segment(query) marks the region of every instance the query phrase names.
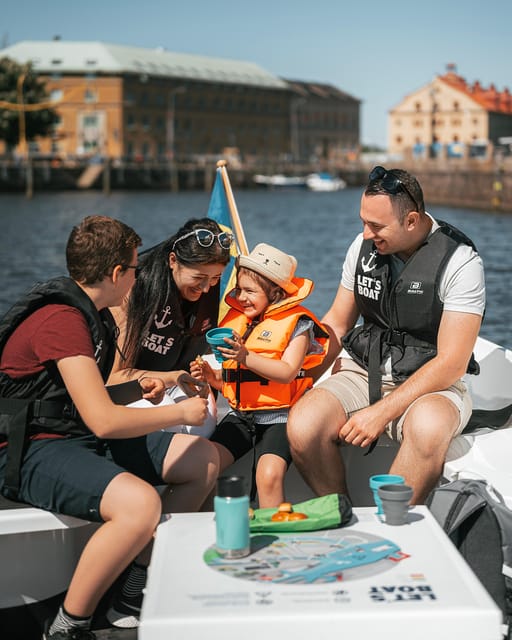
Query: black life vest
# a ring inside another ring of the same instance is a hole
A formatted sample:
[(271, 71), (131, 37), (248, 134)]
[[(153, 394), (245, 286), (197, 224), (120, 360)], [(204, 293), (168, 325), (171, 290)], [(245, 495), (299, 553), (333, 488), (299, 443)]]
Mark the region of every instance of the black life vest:
[[(381, 396), (381, 367), (390, 357), (392, 378), (397, 382), (402, 382), (437, 354), (437, 335), (444, 306), (439, 296), (439, 283), (447, 263), (459, 245), (463, 243), (475, 247), (472, 241), (451, 225), (438, 221), (440, 225), (408, 260), (396, 281), (392, 284), (390, 258), (377, 252), (372, 240), (364, 240), (357, 261), (354, 295), (365, 324), (354, 327), (343, 339), (343, 345), (354, 360), (369, 372), (370, 403), (376, 402)], [(468, 373), (478, 373), (479, 368), (473, 356), (468, 366)]]
[(205, 336), (206, 332), (217, 325), (219, 302), (220, 285), (215, 285), (202, 295), (197, 302), (190, 305), (186, 304), (187, 310), (185, 315), (179, 301), (179, 294), (177, 290), (171, 294), (163, 306), (154, 317), (149, 330), (142, 340), (142, 345), (135, 364), (136, 369), (159, 371), (177, 370), (181, 369), (188, 370), (190, 362), (199, 355), (206, 353), (208, 347)]
[[(55, 364), (50, 362), (41, 372), (21, 379), (14, 379), (0, 372), (0, 441), (7, 441), (7, 459), (3, 494), (12, 499), (16, 499), (19, 486), (19, 471), (26, 439), (31, 435), (39, 433), (52, 433), (70, 435), (82, 435), (91, 432), (78, 415)], [(108, 378), (113, 363), (115, 350), (115, 323), (108, 309), (98, 312), (90, 299), (71, 278), (61, 277), (36, 285), (8, 311), (0, 321), (0, 353), (16, 328), (35, 311), (50, 304), (61, 304), (77, 308), (86, 318), (95, 350), (95, 358), (104, 380)]]

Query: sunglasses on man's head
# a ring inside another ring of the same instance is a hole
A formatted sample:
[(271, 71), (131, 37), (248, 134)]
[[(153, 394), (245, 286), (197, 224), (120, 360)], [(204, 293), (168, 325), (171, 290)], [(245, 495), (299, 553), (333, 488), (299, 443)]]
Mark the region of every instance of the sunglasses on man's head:
[(369, 181), (370, 183), (381, 179), (381, 184), (384, 190), (394, 196), (400, 192), (405, 192), (413, 202), (417, 210), (419, 210), (418, 203), (404, 183), (394, 172), (393, 170), (387, 170), (381, 166), (377, 166), (369, 173)]
[(176, 239), (173, 244), (171, 251), (174, 250), (175, 245), (179, 242), (194, 235), (199, 245), (206, 248), (211, 246), (216, 238), (222, 249), (230, 249), (232, 243), (234, 238), (232, 234), (223, 231), (217, 234), (216, 234), (209, 230), (205, 229), (196, 229)]

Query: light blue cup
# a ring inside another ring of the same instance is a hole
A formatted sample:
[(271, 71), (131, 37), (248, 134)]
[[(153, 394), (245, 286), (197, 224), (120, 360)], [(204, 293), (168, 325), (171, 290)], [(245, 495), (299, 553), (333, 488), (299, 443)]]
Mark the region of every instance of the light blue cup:
[(229, 328), (216, 328), (209, 330), (206, 334), (206, 339), (208, 343), (211, 347), (217, 361), (222, 363), (225, 359), (221, 353), (218, 349), (218, 346), (228, 347), (229, 346), (224, 340), (224, 338), (233, 339), (233, 330)]
[(394, 484), (405, 484), (405, 478), (399, 475), (387, 474), (382, 474), (378, 475), (370, 476), (369, 485), (373, 493), (375, 503), (377, 507), (377, 515), (383, 515), (383, 509), (381, 500), (378, 494), (378, 488), (383, 485)]

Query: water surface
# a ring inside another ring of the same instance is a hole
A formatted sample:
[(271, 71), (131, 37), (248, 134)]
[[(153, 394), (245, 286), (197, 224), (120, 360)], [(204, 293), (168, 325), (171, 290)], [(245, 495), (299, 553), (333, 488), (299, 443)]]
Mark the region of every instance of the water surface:
[[(37, 193), (31, 201), (21, 194), (4, 194), (0, 196), (0, 220), (2, 232), (2, 249), (0, 253), (0, 314), (4, 313), (20, 293), (35, 282), (65, 273), (65, 244), (72, 226), (88, 214), (101, 214), (115, 217), (134, 227), (141, 237), (146, 248), (172, 234), (189, 217), (203, 217), (208, 210), (209, 194), (201, 191), (175, 193), (163, 192), (114, 192), (108, 197), (99, 192), (83, 192)], [(349, 188), (337, 193), (316, 193), (300, 190), (267, 191), (263, 190), (240, 190), (235, 196), (249, 248), (260, 242), (271, 243), (296, 256), (299, 262), (297, 273), (315, 280), (315, 289), (307, 304), (320, 316), (327, 310), (337, 290), (343, 258), (350, 243), (360, 229), (359, 212), (360, 188)], [(428, 207), (431, 214), (458, 227), (474, 240), (483, 258), (486, 271), (487, 309), (481, 336), (512, 348), (512, 326), (508, 317), (512, 307), (511, 280), (512, 256), (509, 245), (512, 234), (512, 215), (442, 207)]]

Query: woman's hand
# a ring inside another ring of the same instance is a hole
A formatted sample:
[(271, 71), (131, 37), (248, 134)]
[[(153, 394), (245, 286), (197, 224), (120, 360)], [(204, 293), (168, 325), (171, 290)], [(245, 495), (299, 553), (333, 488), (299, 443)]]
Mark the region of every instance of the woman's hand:
[(163, 380), (159, 378), (147, 377), (141, 377), (138, 381), (143, 393), (142, 397), (154, 404), (159, 404), (163, 399), (165, 392), (166, 386)]

